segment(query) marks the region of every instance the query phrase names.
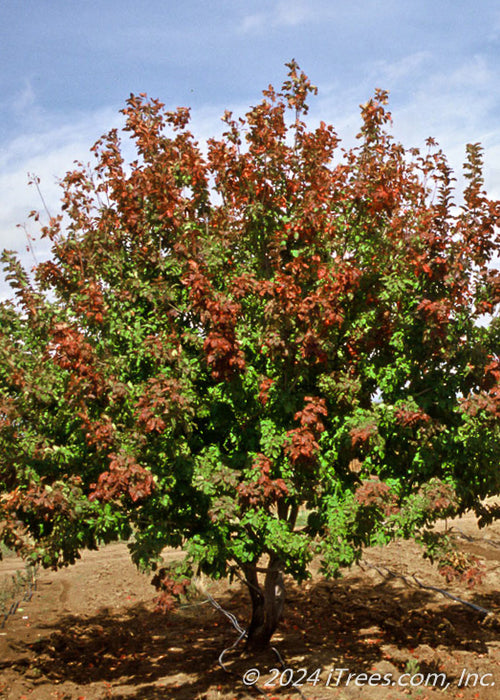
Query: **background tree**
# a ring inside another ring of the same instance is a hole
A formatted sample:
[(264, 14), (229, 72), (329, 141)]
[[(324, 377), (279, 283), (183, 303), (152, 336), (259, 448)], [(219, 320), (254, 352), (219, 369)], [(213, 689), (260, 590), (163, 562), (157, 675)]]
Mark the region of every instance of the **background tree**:
[(452, 174), (445, 158), (430, 139), (427, 153), (405, 149), (390, 136), (386, 93), (380, 90), (361, 110), (362, 124), (357, 147), (343, 152), (332, 126), (306, 127), (307, 97), (317, 91), (293, 61), (281, 91), (265, 89), (263, 101), (240, 120), (225, 112), (226, 132), (202, 150), (188, 130), (189, 110), (166, 111), (160, 102), (135, 95), (127, 101), (125, 131), (136, 147), (137, 159), (126, 166), (116, 129), (94, 145), (95, 166), (79, 165), (62, 180), (62, 213), (41, 230), (52, 244), (52, 259), (36, 266), (32, 282), (12, 253), (4, 251), (3, 262), (15, 296), (0, 306), (0, 539), (25, 556), (54, 568), (74, 561), (81, 549), (120, 538), (128, 538), (132, 557), (139, 566), (156, 565), (165, 546), (183, 547), (187, 556), (177, 572), (161, 569), (155, 577), (167, 604), (196, 570), (215, 578), (238, 572), (247, 585), (253, 607), (247, 642), (252, 649), (267, 645), (282, 615), (285, 574), (302, 582), (313, 557), (320, 557), (324, 574), (331, 576), (358, 559), (363, 548), (399, 537), (421, 538), (435, 554), (436, 539), (429, 528), (437, 518), (474, 508), (484, 522), (498, 514), (481, 502), (499, 491), (499, 325), (500, 277), (497, 271), (499, 205), (483, 192), (480, 146), (467, 146), (466, 186), (460, 207), (453, 202)]

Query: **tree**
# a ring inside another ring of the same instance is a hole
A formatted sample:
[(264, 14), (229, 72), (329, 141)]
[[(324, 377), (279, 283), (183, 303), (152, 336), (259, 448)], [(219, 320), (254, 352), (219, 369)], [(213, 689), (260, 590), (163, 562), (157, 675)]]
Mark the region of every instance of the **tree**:
[(35, 266), (32, 279), (10, 251), (2, 259), (15, 296), (1, 305), (0, 370), (0, 472), (2, 541), (25, 556), (54, 568), (73, 562), (81, 549), (124, 537), (138, 566), (156, 565), (165, 546), (183, 547), (187, 554), (178, 571), (160, 569), (155, 577), (167, 606), (196, 570), (214, 577), (239, 574), (249, 589), (252, 607), (247, 646), (265, 648), (280, 621), (286, 576), (302, 582), (313, 557), (318, 557), (327, 577), (358, 560), (364, 547), (402, 537), (424, 541), (433, 557), (441, 555), (431, 527), (436, 519), (474, 508), (484, 523), (499, 514), (482, 501), (499, 492), (500, 326), (496, 314), (500, 300), (500, 276), (493, 263), (499, 251), (499, 206), (483, 192), (481, 147), (468, 145), (463, 202), (454, 204), (451, 169), (431, 139), (426, 153), (405, 149), (391, 137), (386, 93), (380, 90), (361, 108), (362, 124), (356, 147), (342, 152), (335, 130), (324, 123), (310, 130), (303, 121), (309, 95), (317, 91), (293, 61), (281, 92), (269, 87), (243, 120), (225, 112), (226, 132), (202, 150), (189, 131), (189, 110), (166, 111), (164, 105), (143, 95), (129, 97), (124, 131), (136, 147), (137, 159), (125, 165), (117, 129), (96, 142), (94, 167), (79, 165), (62, 180), (62, 212), (41, 230), (52, 246), (52, 259)]

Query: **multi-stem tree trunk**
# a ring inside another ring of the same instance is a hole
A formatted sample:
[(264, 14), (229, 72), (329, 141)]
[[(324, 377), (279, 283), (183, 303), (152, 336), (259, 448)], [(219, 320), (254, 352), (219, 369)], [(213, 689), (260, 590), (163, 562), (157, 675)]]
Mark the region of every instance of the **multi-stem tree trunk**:
[(276, 557), (270, 557), (268, 566), (265, 570), (264, 586), (259, 583), (258, 576), (259, 569), (256, 562), (245, 567), (246, 580), (252, 603), (252, 615), (247, 634), (247, 649), (256, 651), (267, 648), (274, 633), (282, 617), (285, 594), (281, 563)]

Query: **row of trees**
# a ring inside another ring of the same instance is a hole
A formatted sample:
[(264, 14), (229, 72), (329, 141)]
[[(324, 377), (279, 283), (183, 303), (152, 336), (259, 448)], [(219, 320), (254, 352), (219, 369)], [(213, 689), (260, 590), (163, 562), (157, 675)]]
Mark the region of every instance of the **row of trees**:
[(124, 110), (126, 135), (136, 146), (136, 161), (125, 164), (118, 131), (113, 130), (94, 145), (95, 164), (70, 171), (62, 181), (62, 212), (41, 230), (52, 246), (52, 256), (28, 275), (12, 252), (3, 252), (3, 262), (14, 296), (0, 305), (0, 540), (26, 557), (56, 568), (73, 562), (81, 550), (120, 538), (128, 539), (132, 558), (140, 566), (156, 564), (164, 547), (183, 547), (187, 557), (176, 571), (162, 569), (155, 577), (167, 606), (197, 570), (215, 578), (236, 572), (246, 583), (253, 604), (247, 642), (253, 649), (267, 645), (281, 618), (285, 574), (300, 582), (307, 577), (310, 560), (319, 556), (325, 576), (357, 561), (363, 548), (399, 537), (420, 538), (435, 556), (439, 542), (429, 528), (435, 520), (473, 507), (484, 522), (498, 514), (482, 501), (500, 490), (499, 454), (500, 379), (498, 305), (500, 301), (500, 276), (497, 270), (499, 205), (484, 193), (480, 146), (468, 145), (462, 202), (453, 201), (453, 177), (444, 155), (430, 139), (426, 153), (405, 149), (391, 137), (386, 93), (380, 90), (361, 109), (362, 124), (356, 147), (343, 152), (334, 129), (324, 123), (310, 130), (305, 123), (308, 97), (317, 91), (293, 61), (280, 92), (269, 87), (243, 120), (225, 112), (226, 132), (202, 150), (189, 131), (189, 110), (166, 111), (159, 101), (131, 95)]

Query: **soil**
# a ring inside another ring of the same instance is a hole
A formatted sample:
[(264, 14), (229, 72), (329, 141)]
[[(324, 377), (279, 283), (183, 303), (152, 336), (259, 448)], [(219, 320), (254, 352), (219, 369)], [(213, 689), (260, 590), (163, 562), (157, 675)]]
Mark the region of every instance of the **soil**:
[[(8, 700), (93, 700), (111, 698), (118, 700), (154, 700), (174, 698), (181, 700), (242, 700), (247, 698), (388, 700), (453, 698), (495, 700), (500, 696), (500, 522), (478, 531), (472, 516), (452, 523), (462, 549), (483, 558), (486, 574), (482, 582), (469, 590), (464, 583), (448, 584), (430, 563), (422, 559), (418, 546), (404, 541), (367, 552), (362, 564), (347, 571), (342, 579), (326, 582), (317, 575), (300, 587), (289, 582), (285, 618), (273, 641), (276, 649), (256, 656), (241, 652), (243, 644), (223, 655), (224, 670), (217, 661), (222, 651), (235, 643), (239, 634), (228, 618), (207, 599), (207, 594), (245, 626), (249, 611), (247, 594), (240, 583), (197, 581), (197, 591), (189, 601), (167, 616), (156, 612), (150, 577), (139, 573), (129, 561), (126, 543), (110, 545), (97, 552), (86, 552), (75, 565), (59, 572), (38, 571), (35, 590), (21, 575), (25, 570), (22, 562), (7, 556), (0, 564), (0, 622), (0, 698)], [(413, 576), (426, 586), (434, 586), (492, 612), (488, 615), (445, 596), (439, 591), (420, 587)], [(256, 686), (244, 685), (243, 675), (252, 668), (261, 674)], [(166, 552), (166, 559), (183, 556), (180, 552)], [(13, 574), (18, 571), (18, 587), (13, 589)]]

